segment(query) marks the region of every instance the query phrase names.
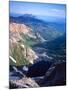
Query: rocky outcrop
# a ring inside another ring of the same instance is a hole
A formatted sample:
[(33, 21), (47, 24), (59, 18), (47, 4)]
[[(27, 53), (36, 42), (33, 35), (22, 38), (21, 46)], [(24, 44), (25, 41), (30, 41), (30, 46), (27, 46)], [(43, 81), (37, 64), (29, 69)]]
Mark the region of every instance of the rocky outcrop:
[(23, 24), (14, 23), (10, 23), (9, 27), (11, 32), (15, 33), (18, 32), (16, 33), (21, 33), (28, 34), (30, 32), (30, 28)]
[(10, 81), (10, 88), (34, 88), (32, 87), (36, 88), (34, 87), (39, 87), (39, 86), (35, 81), (30, 78), (25, 77), (20, 80)]
[[(18, 76), (22, 78), (19, 79), (13, 80), (10, 79), (10, 88), (28, 88), (33, 87), (37, 87), (41, 86), (39, 87), (49, 86), (64, 85), (66, 85), (66, 63), (65, 62), (61, 63), (51, 64), (50, 67), (48, 63), (48, 68), (47, 70), (47, 65), (45, 65), (45, 68), (43, 64), (39, 65), (36, 66), (38, 66), (36, 69), (34, 65), (30, 66), (28, 69), (27, 73), (21, 72), (23, 73), (23, 75), (20, 73), (21, 71), (20, 72), (21, 68), (19, 71), (19, 67), (17, 67), (18, 70), (14, 69), (16, 70), (16, 74), (15, 72), (14, 75), (20, 75)], [(43, 68), (42, 68), (43, 66), (46, 71), (45, 70), (43, 74)], [(32, 71), (30, 71), (30, 68), (32, 68)], [(37, 64), (39, 64), (38, 62)], [(20, 76), (22, 75), (22, 77)]]
[[(9, 48), (11, 49), (9, 51), (10, 56), (12, 56), (16, 61), (17, 57), (18, 57), (18, 59), (20, 58), (20, 59), (24, 57), (25, 59), (28, 60), (28, 62), (33, 64), (34, 60), (36, 60), (38, 57), (35, 52), (28, 45), (25, 44), (25, 38), (24, 38), (21, 36), (21, 33), (22, 35), (27, 35), (31, 37), (32, 34), (31, 34), (32, 33), (30, 28), (23, 24), (18, 24), (18, 23), (10, 23), (10, 28), (9, 29), (11, 30), (9, 31)], [(22, 43), (19, 43), (20, 40), (22, 40)], [(17, 63), (18, 61), (21, 62), (21, 60), (20, 61), (19, 60), (17, 60)], [(16, 56), (14, 57), (15, 53), (16, 53)], [(16, 57), (16, 56), (18, 56)], [(14, 54), (13, 54), (14, 53)]]
[[(26, 47), (23, 43), (22, 46), (19, 44), (18, 43), (12, 43), (11, 47), (10, 47), (10, 55), (12, 56), (13, 52), (15, 51), (16, 48), (16, 55), (20, 56), (20, 55), (24, 56), (24, 58), (26, 58), (30, 63), (33, 64), (33, 63), (38, 57), (36, 54), (30, 47)], [(18, 54), (18, 53), (20, 53)], [(19, 55), (19, 54), (21, 54)]]
[(14, 23), (10, 23), (9, 26), (10, 31), (9, 29), (10, 34), (9, 32), (9, 38), (13, 40), (14, 42), (15, 40), (18, 41), (21, 39), (23, 40), (23, 39), (20, 34), (22, 34), (26, 35), (31, 38), (34, 38), (35, 40), (36, 37), (32, 31), (33, 30), (24, 24)]
[[(34, 51), (30, 48), (26, 48), (26, 57), (29, 61), (29, 62), (33, 64), (33, 63), (38, 57)], [(34, 60), (34, 61), (33, 62), (33, 60)]]

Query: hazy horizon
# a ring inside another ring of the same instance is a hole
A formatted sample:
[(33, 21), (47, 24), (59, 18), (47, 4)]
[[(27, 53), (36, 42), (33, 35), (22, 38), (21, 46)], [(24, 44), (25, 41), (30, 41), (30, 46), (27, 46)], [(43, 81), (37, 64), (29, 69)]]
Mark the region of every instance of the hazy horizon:
[(15, 13), (15, 17), (17, 15), (21, 16), (19, 15), (27, 14), (31, 14), (37, 17), (37, 18), (41, 19), (45, 21), (61, 21), (65, 22), (66, 14), (66, 5), (62, 4), (53, 4), (41, 3), (37, 3), (25, 2), (17, 1), (19, 2), (15, 1), (10, 1), (10, 10), (9, 8), (10, 12), (9, 14), (11, 15), (12, 13), (13, 17)]

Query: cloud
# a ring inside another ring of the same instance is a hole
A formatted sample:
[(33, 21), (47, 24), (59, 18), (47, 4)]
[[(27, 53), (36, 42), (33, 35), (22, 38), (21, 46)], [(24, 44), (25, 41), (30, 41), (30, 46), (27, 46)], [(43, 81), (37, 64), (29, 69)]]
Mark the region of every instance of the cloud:
[(61, 10), (55, 9), (50, 9), (55, 12), (59, 12)]

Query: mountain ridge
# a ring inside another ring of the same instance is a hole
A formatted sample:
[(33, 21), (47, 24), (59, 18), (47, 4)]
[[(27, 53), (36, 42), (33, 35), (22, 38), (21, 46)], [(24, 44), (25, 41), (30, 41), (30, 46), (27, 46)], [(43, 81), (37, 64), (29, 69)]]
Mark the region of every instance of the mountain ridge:
[[(25, 25), (30, 27), (31, 29), (32, 27), (33, 32), (37, 33), (35, 32), (37, 32), (46, 40), (52, 40), (52, 39), (57, 37), (61, 35), (63, 33), (58, 32), (56, 29), (57, 28), (54, 28), (54, 27), (49, 25), (49, 24), (42, 20), (38, 19), (38, 18), (28, 14), (26, 16), (24, 13), (24, 15), (16, 17), (11, 17), (10, 15), (10, 22), (20, 23), (21, 24), (25, 24)], [(52, 28), (52, 27), (53, 27), (53, 28)]]

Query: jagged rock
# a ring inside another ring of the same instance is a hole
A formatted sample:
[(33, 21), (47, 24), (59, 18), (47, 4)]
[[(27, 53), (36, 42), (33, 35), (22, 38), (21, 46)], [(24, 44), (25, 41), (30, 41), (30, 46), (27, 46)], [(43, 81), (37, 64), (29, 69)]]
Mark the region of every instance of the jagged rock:
[(34, 61), (32, 60), (36, 60), (38, 57), (34, 51), (30, 48), (27, 48), (26, 51), (26, 56), (29, 61), (29, 62), (33, 64)]
[(10, 31), (9, 34), (10, 34), (9, 37), (13, 42), (20, 41), (21, 38), (24, 42), (24, 40), (21, 36), (20, 34), (23, 34), (28, 36), (28, 37), (36, 39), (36, 37), (32, 31), (32, 29), (24, 24), (14, 23), (10, 23), (9, 26)]
[(10, 30), (11, 32), (15, 32), (16, 33), (17, 32), (22, 33), (22, 31), (25, 35), (26, 34), (31, 31), (29, 30), (30, 28), (23, 24), (15, 23), (10, 23), (9, 27), (10, 25)]
[[(27, 78), (27, 77), (22, 78), (21, 80), (15, 80), (15, 81), (13, 80), (13, 81), (10, 81), (10, 88), (11, 88), (11, 85), (14, 88), (14, 85), (16, 88), (33, 88), (33, 87), (39, 87), (39, 85), (33, 80), (31, 78)], [(11, 83), (13, 83), (11, 84)], [(12, 85), (13, 85), (13, 86)]]

